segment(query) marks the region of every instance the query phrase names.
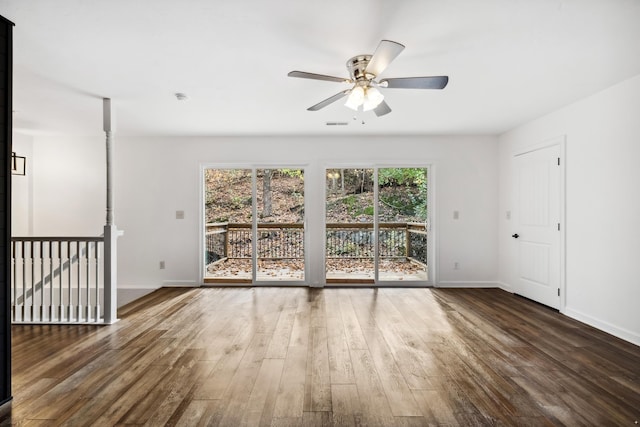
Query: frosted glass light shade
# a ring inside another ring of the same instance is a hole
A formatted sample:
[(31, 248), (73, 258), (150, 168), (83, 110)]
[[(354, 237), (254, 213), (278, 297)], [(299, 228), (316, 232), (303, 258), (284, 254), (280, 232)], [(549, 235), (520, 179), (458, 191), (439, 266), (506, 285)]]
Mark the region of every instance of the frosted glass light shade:
[(351, 91), (344, 105), (352, 109), (357, 111), (358, 107), (363, 104), (365, 98), (365, 94), (364, 89), (360, 86), (355, 86)]
[(384, 100), (384, 96), (382, 94), (377, 88), (373, 87), (369, 87), (366, 92), (366, 94), (363, 105), (363, 111), (367, 111), (371, 110), (375, 108)]

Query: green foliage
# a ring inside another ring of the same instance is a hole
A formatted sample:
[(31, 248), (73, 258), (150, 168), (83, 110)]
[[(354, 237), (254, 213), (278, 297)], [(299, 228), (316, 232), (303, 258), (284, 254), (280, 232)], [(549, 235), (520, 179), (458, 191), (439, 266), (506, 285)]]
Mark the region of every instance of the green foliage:
[(383, 169), (379, 169), (378, 174), (378, 179), (380, 186), (395, 185), (413, 186), (418, 187), (425, 185), (427, 177), (426, 174), (427, 170), (423, 168), (385, 168)]
[(427, 169), (423, 168), (385, 168), (378, 171), (378, 179), (381, 187), (404, 187), (404, 191), (384, 195), (380, 195), (380, 201), (384, 204), (393, 209), (400, 215), (411, 216), (417, 219), (423, 220), (427, 218)]
[(277, 170), (280, 174), (291, 177), (295, 178), (299, 178), (302, 180), (304, 179), (304, 175), (302, 170), (300, 169), (292, 169), (282, 168), (284, 169), (279, 169)]

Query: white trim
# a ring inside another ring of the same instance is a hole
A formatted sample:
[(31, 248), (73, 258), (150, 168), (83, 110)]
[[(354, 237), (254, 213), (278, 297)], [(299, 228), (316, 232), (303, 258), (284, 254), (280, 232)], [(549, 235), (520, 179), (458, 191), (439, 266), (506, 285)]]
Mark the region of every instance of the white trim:
[[(251, 176), (251, 196), (252, 200), (251, 213), (251, 262), (251, 279), (253, 285), (257, 280), (257, 275), (258, 253), (257, 249), (258, 231), (258, 211), (257, 188), (257, 168), (253, 166)], [(263, 174), (263, 194), (264, 192), (264, 176)]]
[(160, 287), (198, 287), (202, 285), (196, 281), (190, 280), (164, 280), (162, 286)]
[(437, 288), (501, 288), (500, 283), (495, 281), (453, 281), (445, 280), (437, 283)]
[(563, 314), (571, 318), (605, 332), (636, 345), (640, 346), (640, 334), (637, 333), (624, 328), (619, 327), (610, 323), (596, 318), (571, 308), (565, 307)]
[(161, 287), (146, 287), (142, 288), (138, 287), (122, 287), (118, 286), (117, 303), (117, 307), (120, 308), (127, 304), (136, 300), (160, 288)]
[(514, 292), (512, 286), (506, 283), (501, 281), (497, 281), (496, 283), (500, 289), (513, 294)]
[(427, 232), (429, 237), (427, 248), (430, 254), (428, 261), (432, 264), (428, 266), (428, 278), (430, 279), (428, 282), (430, 286), (435, 286), (438, 282), (438, 270), (439, 251), (437, 227), (434, 227), (434, 224), (438, 224), (437, 220), (436, 181), (437, 183), (436, 170), (437, 166), (435, 162), (431, 162), (428, 167), (427, 184), (427, 191), (428, 227)]
[[(373, 217), (373, 240), (372, 238), (374, 253), (373, 255), (374, 259), (374, 284), (378, 287), (380, 279), (379, 270), (380, 266), (379, 251), (379, 212), (380, 208), (379, 193), (379, 167), (373, 167), (373, 206), (374, 210)], [(325, 270), (326, 272), (326, 265)]]
[(551, 138), (546, 139), (540, 142), (522, 147), (517, 148), (512, 151), (512, 157), (516, 157), (546, 148), (551, 147), (555, 145), (561, 145), (565, 143), (566, 139), (566, 135), (562, 134)]

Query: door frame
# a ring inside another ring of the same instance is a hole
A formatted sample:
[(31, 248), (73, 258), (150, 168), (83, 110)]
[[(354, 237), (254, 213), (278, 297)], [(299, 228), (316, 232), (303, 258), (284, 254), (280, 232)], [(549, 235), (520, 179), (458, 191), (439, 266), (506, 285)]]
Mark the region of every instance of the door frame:
[[(560, 288), (559, 312), (564, 313), (566, 305), (566, 232), (567, 228), (566, 219), (566, 165), (567, 161), (566, 150), (566, 135), (563, 134), (540, 142), (522, 147), (513, 151), (510, 158), (512, 172), (515, 167), (515, 161), (516, 157), (543, 149), (555, 146), (559, 147), (560, 158), (559, 183), (559, 219), (560, 223), (559, 250), (560, 254), (559, 267), (559, 290)], [(515, 205), (514, 197), (517, 191), (512, 187), (510, 197), (512, 209)], [(516, 253), (515, 246), (516, 242), (511, 239), (510, 244), (512, 253)], [(512, 275), (512, 283), (516, 283), (515, 275)], [(513, 225), (511, 225), (510, 233), (513, 233)], [(512, 271), (518, 267), (513, 264)], [(517, 264), (520, 259), (514, 258)], [(517, 289), (512, 284), (512, 289)]]

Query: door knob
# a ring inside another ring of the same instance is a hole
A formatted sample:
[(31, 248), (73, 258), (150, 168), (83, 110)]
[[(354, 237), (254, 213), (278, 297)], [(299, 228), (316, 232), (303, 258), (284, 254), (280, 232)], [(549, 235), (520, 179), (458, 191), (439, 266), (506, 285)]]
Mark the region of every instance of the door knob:
[(513, 234), (512, 237), (517, 239), (519, 236), (517, 233), (515, 234)]

